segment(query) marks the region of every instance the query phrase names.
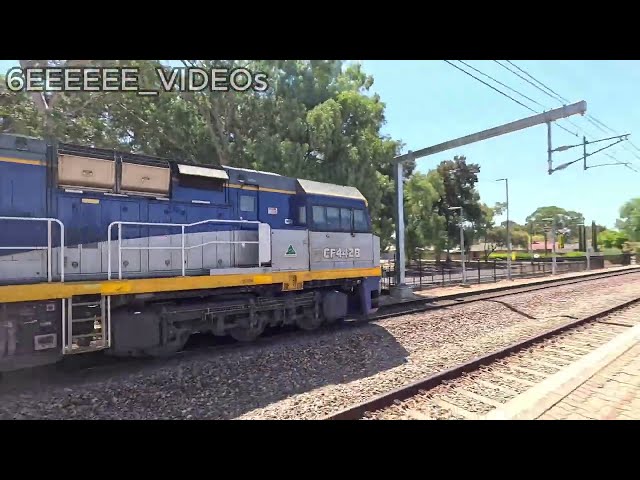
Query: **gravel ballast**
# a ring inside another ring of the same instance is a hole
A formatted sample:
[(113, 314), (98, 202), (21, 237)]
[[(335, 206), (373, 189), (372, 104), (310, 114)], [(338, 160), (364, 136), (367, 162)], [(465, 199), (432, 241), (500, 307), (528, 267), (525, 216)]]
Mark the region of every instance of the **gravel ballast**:
[(307, 419), (318, 418), (387, 391), (571, 320), (637, 297), (640, 292), (640, 274), (632, 274), (515, 295), (428, 312), (381, 320), (358, 328), (347, 328), (317, 334), (288, 337), (276, 343), (222, 352), (206, 352), (149, 364), (132, 372), (125, 367), (118, 373), (92, 376), (64, 386), (47, 386), (18, 394), (0, 394), (0, 419), (234, 419)]

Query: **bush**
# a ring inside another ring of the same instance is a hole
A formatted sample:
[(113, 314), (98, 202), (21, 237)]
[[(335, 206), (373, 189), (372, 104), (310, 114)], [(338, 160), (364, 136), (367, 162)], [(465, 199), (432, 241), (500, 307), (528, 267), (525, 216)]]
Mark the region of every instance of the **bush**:
[[(552, 258), (552, 253), (547, 254), (539, 253), (537, 257), (533, 256), (537, 254), (530, 254), (526, 252), (516, 253), (516, 260), (532, 260), (548, 258)], [(569, 258), (574, 259), (583, 258), (587, 257), (585, 252), (575, 252), (569, 252), (565, 254), (558, 253), (557, 256), (559, 258)], [(489, 255), (489, 259), (506, 260), (508, 254), (502, 253), (493, 253)]]
[[(508, 254), (504, 253), (493, 253), (489, 255), (489, 259), (504, 260), (508, 259), (507, 258)], [(522, 252), (524, 253), (516, 253), (516, 260), (531, 260), (533, 256), (531, 254)]]

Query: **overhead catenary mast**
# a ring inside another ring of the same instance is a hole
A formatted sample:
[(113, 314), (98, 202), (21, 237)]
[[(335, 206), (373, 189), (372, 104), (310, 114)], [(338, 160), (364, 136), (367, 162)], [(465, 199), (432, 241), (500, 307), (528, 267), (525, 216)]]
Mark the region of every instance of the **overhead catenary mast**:
[(587, 107), (585, 100), (576, 103), (525, 118), (506, 124), (418, 150), (414, 152), (412, 151), (394, 158), (394, 176), (396, 191), (396, 270), (396, 286), (393, 292), (400, 297), (410, 293), (410, 288), (405, 285), (405, 242), (403, 182), (403, 162), (427, 156), (510, 133), (542, 124), (548, 124), (549, 133), (548, 137), (549, 141), (548, 151), (549, 169), (552, 169), (551, 128), (551, 122), (560, 119), (579, 114), (583, 115), (586, 111)]

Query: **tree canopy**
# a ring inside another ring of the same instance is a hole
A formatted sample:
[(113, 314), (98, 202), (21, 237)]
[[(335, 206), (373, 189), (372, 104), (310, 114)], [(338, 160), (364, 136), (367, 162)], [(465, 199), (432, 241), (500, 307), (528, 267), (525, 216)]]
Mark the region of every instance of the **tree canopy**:
[[(383, 250), (393, 243), (394, 213), (393, 159), (401, 150), (401, 142), (381, 133), (385, 123), (385, 105), (379, 96), (371, 91), (374, 79), (358, 65), (334, 60), (184, 60), (184, 66), (242, 68), (266, 74), (269, 88), (261, 92), (210, 91), (183, 92), (176, 89), (156, 96), (142, 96), (126, 92), (88, 92), (33, 94), (17, 94), (0, 91), (0, 132), (50, 138), (60, 141), (104, 148), (111, 148), (205, 164), (237, 166), (326, 182), (356, 186), (368, 200), (375, 232), (380, 236)], [(492, 207), (483, 204), (476, 189), (481, 166), (460, 155), (455, 155), (428, 172), (415, 172), (415, 162), (405, 162), (405, 215), (407, 255), (410, 259), (421, 247), (434, 246), (437, 253), (459, 245), (459, 230), (462, 223), (467, 248), (473, 243), (483, 243), (494, 249), (506, 246), (506, 224), (495, 224), (495, 217), (503, 214), (505, 205), (499, 203)], [(553, 206), (537, 208), (526, 220), (527, 226), (510, 222), (512, 245), (526, 247), (532, 233), (542, 233), (543, 219), (557, 215), (558, 226), (571, 228), (571, 236), (577, 236), (576, 224), (584, 221), (582, 214)], [(21, 60), (21, 66), (71, 65), (139, 67), (141, 86), (146, 89), (161, 89), (161, 80), (156, 69), (167, 69), (159, 60), (70, 61), (46, 60)], [(640, 237), (640, 198), (631, 201), (621, 209), (622, 225), (631, 239)]]

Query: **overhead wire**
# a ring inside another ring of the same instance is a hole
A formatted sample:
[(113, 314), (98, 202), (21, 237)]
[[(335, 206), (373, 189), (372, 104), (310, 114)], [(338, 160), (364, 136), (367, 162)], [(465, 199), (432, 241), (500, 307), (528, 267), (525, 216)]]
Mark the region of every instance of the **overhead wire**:
[[(493, 61), (496, 63), (533, 86), (544, 93), (548, 96), (562, 103), (567, 103), (570, 101), (559, 94), (550, 87), (539, 80), (525, 70), (509, 60), (506, 61), (515, 68), (542, 86), (544, 89), (528, 80), (518, 73), (496, 60)], [(610, 132), (618, 135), (618, 132), (605, 124), (590, 114), (586, 114), (585, 120), (586, 120), (599, 130), (606, 134)], [(609, 154), (606, 154), (620, 164), (624, 165), (634, 171), (638, 172), (629, 165), (621, 162)], [(640, 156), (636, 153), (625, 148), (626, 145), (621, 146), (628, 152), (638, 159), (640, 159)], [(587, 137), (585, 128), (581, 128), (576, 125), (573, 125), (585, 132), (585, 137)], [(640, 152), (640, 149), (631, 142), (629, 141), (630, 144)]]
[[(548, 90), (561, 102), (569, 102), (569, 100), (563, 97), (548, 86), (536, 78), (525, 70), (509, 60), (507, 60), (508, 63)], [(608, 134), (610, 132), (619, 135), (619, 132), (610, 127), (592, 115), (588, 113), (585, 117), (586, 120), (604, 133)], [(639, 160), (640, 156), (635, 152), (628, 149), (626, 144), (621, 146)], [(632, 141), (627, 140), (629, 144), (640, 153), (640, 148), (635, 145)], [(509, 70), (509, 69), (496, 60), (495, 62)], [(548, 93), (544, 92), (548, 95), (553, 96)], [(582, 130), (586, 132), (586, 128)], [(512, 73), (516, 74), (513, 70)]]
[[(509, 95), (505, 93), (499, 89), (484, 81), (448, 60), (444, 60), (445, 62), (466, 74), (497, 92), (534, 113), (538, 114), (539, 112), (516, 99)], [(577, 136), (577, 133), (571, 131), (567, 129), (560, 125), (558, 127), (566, 131), (572, 135)], [(523, 96), (525, 95), (519, 94)]]

